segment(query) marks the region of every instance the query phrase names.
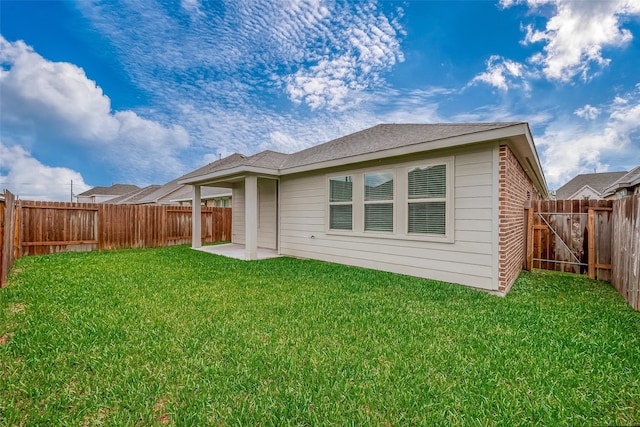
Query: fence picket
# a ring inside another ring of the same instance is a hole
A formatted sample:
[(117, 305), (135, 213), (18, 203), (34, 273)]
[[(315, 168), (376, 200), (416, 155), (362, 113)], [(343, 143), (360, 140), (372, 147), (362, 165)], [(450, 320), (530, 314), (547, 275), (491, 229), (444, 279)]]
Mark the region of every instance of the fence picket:
[[(11, 245), (3, 243), (3, 255), (7, 247), (16, 247), (19, 256), (36, 255), (69, 251), (84, 251), (135, 248), (148, 248), (191, 243), (191, 207), (91, 204), (60, 202), (49, 202), (17, 201), (17, 217), (15, 221), (17, 242)], [(209, 243), (219, 236), (231, 236), (231, 230), (219, 230), (230, 226), (231, 208), (202, 207), (203, 218), (209, 220), (210, 224), (203, 234), (203, 242)], [(214, 215), (221, 221), (213, 221)], [(7, 270), (3, 266), (2, 273)]]

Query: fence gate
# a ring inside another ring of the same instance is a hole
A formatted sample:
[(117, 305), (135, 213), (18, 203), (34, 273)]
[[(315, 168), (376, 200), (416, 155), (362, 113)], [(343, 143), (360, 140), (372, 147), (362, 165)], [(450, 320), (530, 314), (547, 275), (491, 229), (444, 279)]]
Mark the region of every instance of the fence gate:
[(560, 200), (556, 201), (532, 201), (525, 208), (527, 227), (527, 256), (525, 269), (535, 268), (584, 274), (588, 274), (590, 278), (611, 281), (611, 271), (612, 201), (578, 200)]

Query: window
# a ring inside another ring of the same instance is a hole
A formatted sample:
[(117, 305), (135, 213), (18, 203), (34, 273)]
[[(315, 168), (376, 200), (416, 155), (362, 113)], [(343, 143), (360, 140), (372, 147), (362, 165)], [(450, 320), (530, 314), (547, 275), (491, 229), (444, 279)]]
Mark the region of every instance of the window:
[(364, 231), (372, 231), (393, 232), (393, 206), (394, 184), (392, 172), (364, 173)]
[(455, 242), (454, 218), (455, 190), (453, 186), (454, 177), (455, 157), (451, 156), (434, 159), (413, 160), (384, 166), (380, 165), (335, 173), (340, 176), (324, 175), (327, 187), (325, 224), (327, 233), (331, 234), (376, 239), (392, 239), (451, 243)]
[(329, 183), (329, 228), (335, 230), (352, 230), (353, 225), (353, 180), (352, 176), (330, 178)]
[(446, 189), (447, 185), (446, 180), (446, 164), (410, 168), (408, 174), (408, 225), (407, 229), (409, 233), (444, 235), (446, 234), (446, 219), (447, 215), (446, 196), (447, 196)]

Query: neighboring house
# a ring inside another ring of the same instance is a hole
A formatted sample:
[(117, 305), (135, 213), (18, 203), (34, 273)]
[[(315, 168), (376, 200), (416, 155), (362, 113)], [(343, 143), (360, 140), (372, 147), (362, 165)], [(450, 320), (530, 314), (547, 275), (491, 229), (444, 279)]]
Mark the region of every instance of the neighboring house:
[(139, 186), (126, 184), (114, 184), (109, 187), (98, 186), (77, 195), (77, 202), (82, 203), (103, 203), (113, 198), (127, 194), (133, 191), (140, 190)]
[[(209, 187), (202, 188), (201, 197), (202, 205), (210, 207), (231, 207), (232, 192), (230, 189)], [(191, 205), (193, 196), (192, 186), (188, 185), (184, 185), (180, 191), (175, 193), (170, 202), (181, 205)]]
[(603, 191), (605, 197), (613, 197), (617, 199), (623, 198), (628, 196), (640, 194), (640, 165), (627, 173), (614, 182), (614, 183)]
[(105, 202), (109, 204), (139, 204), (141, 200), (158, 189), (161, 185), (149, 185), (149, 186), (136, 190), (121, 196), (116, 197)]
[[(179, 183), (183, 176), (174, 179), (159, 187), (154, 191), (137, 200), (137, 204), (157, 205), (175, 205), (190, 204), (192, 197), (192, 191), (190, 186)], [(220, 189), (212, 188), (204, 192), (201, 201), (207, 206), (212, 206), (216, 204), (216, 200), (221, 200), (220, 205), (224, 204), (223, 200), (231, 198), (231, 189)], [(227, 205), (230, 203), (227, 201)]]
[[(235, 154), (186, 175), (180, 182), (193, 185), (193, 198), (199, 201), (203, 186), (227, 187), (233, 192), (232, 242), (245, 246), (245, 259), (257, 259), (258, 247), (275, 249), (282, 255), (328, 261), (456, 283), (501, 294), (507, 292), (519, 274), (525, 258), (524, 205), (526, 199), (548, 198), (546, 183), (527, 123), (481, 123), (477, 124), (383, 124), (292, 154), (265, 151), (249, 157)], [(193, 230), (201, 228), (199, 210), (193, 209)], [(200, 233), (194, 232), (193, 247), (201, 246)]]
[(561, 200), (572, 200), (591, 199), (598, 200), (608, 198), (604, 196), (604, 190), (613, 184), (617, 180), (626, 174), (626, 170), (619, 172), (611, 172), (587, 174), (582, 174), (578, 175), (565, 184), (556, 191), (556, 199)]

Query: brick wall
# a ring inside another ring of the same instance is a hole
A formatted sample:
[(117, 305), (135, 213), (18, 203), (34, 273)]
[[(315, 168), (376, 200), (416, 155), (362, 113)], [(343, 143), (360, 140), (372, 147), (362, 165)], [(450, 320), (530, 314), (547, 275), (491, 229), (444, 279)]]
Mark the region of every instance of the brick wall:
[(541, 199), (540, 195), (535, 188), (511, 150), (507, 145), (501, 145), (499, 151), (499, 289), (505, 292), (509, 289), (520, 273), (526, 256), (525, 249), (525, 237), (524, 202), (529, 199), (534, 200)]

